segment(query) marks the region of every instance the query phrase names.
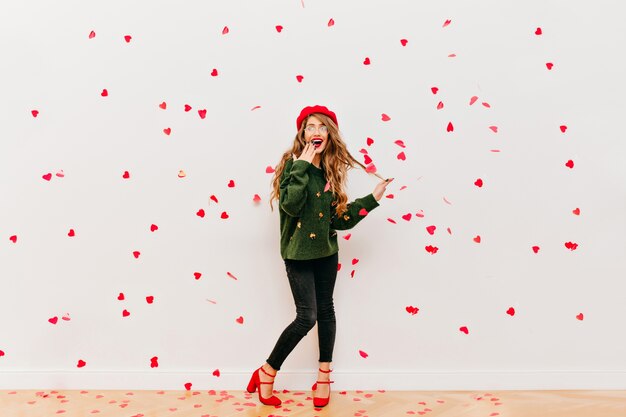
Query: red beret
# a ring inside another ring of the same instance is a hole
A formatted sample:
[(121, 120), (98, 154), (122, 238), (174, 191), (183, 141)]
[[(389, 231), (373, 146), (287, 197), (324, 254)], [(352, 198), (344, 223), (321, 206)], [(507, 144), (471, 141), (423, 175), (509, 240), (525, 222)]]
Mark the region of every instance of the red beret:
[(338, 127), (337, 117), (335, 113), (324, 106), (316, 105), (314, 106), (308, 106), (302, 109), (299, 116), (298, 116), (296, 124), (297, 124), (297, 130), (299, 130), (302, 123), (305, 118), (310, 115), (314, 113), (320, 113), (325, 115), (331, 118)]

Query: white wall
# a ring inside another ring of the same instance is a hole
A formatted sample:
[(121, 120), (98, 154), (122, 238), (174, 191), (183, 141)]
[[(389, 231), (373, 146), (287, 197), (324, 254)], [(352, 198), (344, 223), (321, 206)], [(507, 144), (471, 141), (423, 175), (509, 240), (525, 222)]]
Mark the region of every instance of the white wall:
[[(382, 204), (340, 243), (340, 270), (335, 292), (338, 329), (334, 360), (336, 389), (626, 388), (624, 319), (626, 204), (624, 146), (624, 6), (621, 2), (384, 1), (288, 1), (4, 2), (1, 7), (0, 120), (0, 351), (0, 388), (181, 388), (188, 381), (198, 388), (244, 389), (251, 371), (263, 363), (295, 311), (279, 250), (278, 212), (269, 210), (269, 166), (274, 166), (293, 140), (296, 117), (303, 106), (322, 103), (335, 111), (350, 151), (361, 160), (365, 147), (383, 176), (396, 178)], [(275, 388), (308, 388), (318, 361), (316, 327), (286, 360)], [(349, 189), (351, 200), (371, 192), (378, 179), (353, 169)], [(436, 255), (425, 252), (427, 244), (439, 247)], [(150, 368), (151, 357), (159, 356), (159, 368)], [(418, 315), (407, 314), (406, 306), (419, 307)], [(431, 225), (438, 227), (431, 237), (424, 228)], [(565, 242), (576, 242), (577, 250), (566, 249)], [(395, 157), (404, 150), (406, 162)], [(393, 143), (401, 138), (406, 150)]]

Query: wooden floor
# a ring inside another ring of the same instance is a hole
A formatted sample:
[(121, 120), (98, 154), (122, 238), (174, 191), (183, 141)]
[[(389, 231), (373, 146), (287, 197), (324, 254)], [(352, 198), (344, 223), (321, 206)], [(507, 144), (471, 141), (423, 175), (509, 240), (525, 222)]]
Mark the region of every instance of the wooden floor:
[(288, 417), (312, 416), (353, 417), (408, 416), (482, 417), (626, 417), (626, 391), (510, 391), (488, 392), (453, 391), (363, 391), (333, 392), (330, 404), (322, 409), (313, 409), (311, 391), (282, 391), (275, 394), (284, 401), (280, 407), (265, 406), (259, 403), (257, 396), (240, 391), (86, 391), (21, 391), (0, 391), (0, 415), (9, 417), (52, 416), (75, 417), (93, 416), (104, 417), (158, 417), (162, 416), (183, 417), (222, 417), (239, 416)]

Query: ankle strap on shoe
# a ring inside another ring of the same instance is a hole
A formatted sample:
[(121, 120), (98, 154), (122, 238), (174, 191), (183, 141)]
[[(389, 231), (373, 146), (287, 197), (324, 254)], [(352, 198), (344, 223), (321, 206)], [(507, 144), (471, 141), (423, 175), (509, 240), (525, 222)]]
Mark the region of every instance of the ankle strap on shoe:
[(267, 372), (263, 369), (263, 367), (258, 368), (264, 373), (269, 376), (271, 377), (275, 377), (276, 375), (277, 374), (272, 375)]
[(322, 370), (324, 369), (319, 368), (319, 371), (325, 373), (329, 373), (333, 371), (334, 370), (330, 370), (330, 368), (328, 371)]

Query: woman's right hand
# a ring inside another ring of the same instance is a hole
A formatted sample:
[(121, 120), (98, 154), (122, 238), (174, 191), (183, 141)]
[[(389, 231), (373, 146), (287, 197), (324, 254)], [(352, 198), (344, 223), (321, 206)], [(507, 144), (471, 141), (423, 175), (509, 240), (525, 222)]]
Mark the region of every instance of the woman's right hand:
[(315, 148), (310, 141), (305, 146), (301, 154), (297, 159), (294, 153), (292, 156), (294, 161), (299, 160), (303, 160), (312, 163), (312, 161), (315, 155)]

